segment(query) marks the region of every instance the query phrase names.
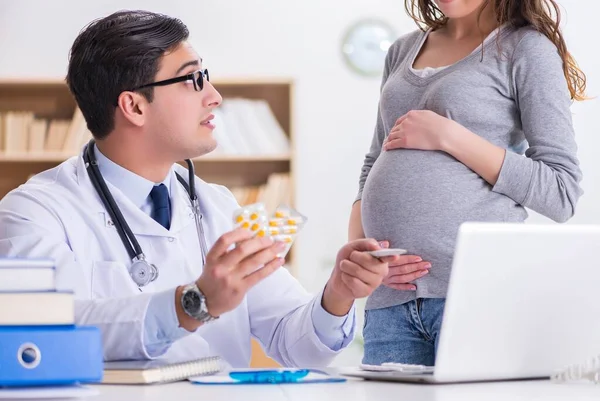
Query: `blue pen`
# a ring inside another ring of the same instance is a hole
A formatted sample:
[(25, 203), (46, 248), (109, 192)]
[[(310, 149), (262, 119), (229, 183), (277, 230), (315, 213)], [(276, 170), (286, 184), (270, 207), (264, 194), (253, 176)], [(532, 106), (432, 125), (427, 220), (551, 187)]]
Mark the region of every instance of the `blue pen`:
[(242, 371), (230, 372), (229, 376), (233, 379), (243, 383), (269, 383), (273, 384), (284, 383), (292, 383), (297, 382), (308, 375), (310, 370), (308, 369), (300, 369), (296, 370), (271, 370), (249, 371)]

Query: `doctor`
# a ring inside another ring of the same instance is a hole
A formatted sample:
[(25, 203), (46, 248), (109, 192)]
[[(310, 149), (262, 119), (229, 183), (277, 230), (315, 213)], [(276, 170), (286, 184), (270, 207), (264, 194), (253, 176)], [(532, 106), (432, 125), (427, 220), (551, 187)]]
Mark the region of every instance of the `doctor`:
[(355, 324), (354, 299), (370, 295), (388, 273), (387, 263), (395, 257), (379, 260), (362, 251), (381, 249), (384, 245), (368, 239), (348, 243), (338, 252), (335, 267), (322, 292), (312, 298), (282, 266), (283, 260), (275, 257), (283, 245), (259, 238), (251, 239), (247, 230), (232, 230), (232, 214), (239, 206), (227, 188), (206, 183), (175, 162), (208, 153), (215, 148), (211, 111), (221, 103), (221, 96), (210, 83), (208, 72), (187, 40), (189, 31), (180, 20), (144, 11), (122, 11), (92, 22), (79, 35), (72, 46), (66, 80), (95, 139), (79, 155), (38, 175), (7, 195), (0, 203), (0, 256), (51, 257), (56, 262), (58, 286), (76, 291), (76, 324), (98, 326), (103, 334), (105, 360), (171, 358), (180, 360), (219, 354), (233, 367), (248, 366), (251, 354), (250, 339), (252, 335), (264, 345), (267, 354), (286, 366), (324, 366), (353, 339)]

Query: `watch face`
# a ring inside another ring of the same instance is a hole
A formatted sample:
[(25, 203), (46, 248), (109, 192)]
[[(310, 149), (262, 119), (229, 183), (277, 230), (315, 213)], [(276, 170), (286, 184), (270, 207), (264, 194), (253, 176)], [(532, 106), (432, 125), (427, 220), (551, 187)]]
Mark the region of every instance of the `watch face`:
[(195, 314), (199, 312), (201, 307), (201, 299), (198, 293), (194, 291), (187, 291), (183, 298), (183, 306), (184, 310), (191, 314)]

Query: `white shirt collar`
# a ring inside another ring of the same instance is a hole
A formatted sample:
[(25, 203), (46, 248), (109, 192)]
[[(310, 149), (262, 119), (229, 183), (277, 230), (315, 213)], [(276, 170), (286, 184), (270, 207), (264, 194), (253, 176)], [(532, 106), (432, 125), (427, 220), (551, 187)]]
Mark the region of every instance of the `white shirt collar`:
[[(105, 180), (109, 182), (118, 189), (138, 207), (142, 207), (146, 202), (153, 187), (162, 183), (155, 183), (128, 170), (112, 161), (102, 154), (95, 145), (94, 150), (100, 172)], [(162, 182), (167, 188), (170, 197), (172, 192), (171, 183), (172, 172), (170, 172)]]

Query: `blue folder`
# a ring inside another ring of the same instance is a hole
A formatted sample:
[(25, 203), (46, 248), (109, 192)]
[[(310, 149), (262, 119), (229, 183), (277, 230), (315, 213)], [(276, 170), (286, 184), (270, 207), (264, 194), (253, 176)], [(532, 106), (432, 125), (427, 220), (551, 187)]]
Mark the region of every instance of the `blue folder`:
[(63, 325), (65, 326), (0, 326), (0, 387), (34, 386), (43, 385), (64, 385), (101, 382), (103, 373), (103, 358), (101, 334), (99, 328), (88, 326), (83, 326)]

